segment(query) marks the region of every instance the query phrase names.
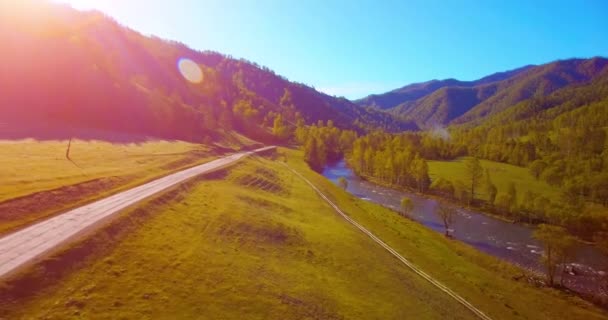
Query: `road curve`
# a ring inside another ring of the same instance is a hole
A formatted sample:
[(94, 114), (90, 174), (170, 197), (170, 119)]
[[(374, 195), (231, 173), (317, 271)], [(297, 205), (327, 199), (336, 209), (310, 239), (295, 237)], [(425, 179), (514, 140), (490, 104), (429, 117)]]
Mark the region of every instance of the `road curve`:
[(374, 241), (388, 251), (405, 265), (417, 274), (454, 299), (468, 309), (480, 319), (485, 320), (492, 320), (491, 318), (462, 297), (443, 284), (436, 280), (399, 254), (399, 253), (353, 219), (347, 215), (324, 194), (311, 182), (301, 174), (284, 163), (283, 163), (288, 169), (303, 180), (340, 215), (342, 217), (372, 239)]
[(30, 226), (0, 238), (0, 278), (5, 277), (22, 266), (33, 261), (53, 249), (66, 243), (70, 240), (75, 239), (78, 234), (94, 227), (103, 220), (136, 203), (196, 176), (231, 165), (239, 160), (252, 154), (259, 153), (275, 148), (271, 146), (250, 151), (238, 153), (228, 156), (172, 174), (83, 206)]

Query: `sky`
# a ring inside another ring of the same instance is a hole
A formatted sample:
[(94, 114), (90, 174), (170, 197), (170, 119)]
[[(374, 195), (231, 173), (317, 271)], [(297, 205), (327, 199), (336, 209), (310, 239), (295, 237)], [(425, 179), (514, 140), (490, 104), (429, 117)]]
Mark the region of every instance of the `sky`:
[(252, 61), (269, 68), (293, 81), (303, 83), (330, 94), (355, 99), (374, 93), (380, 93), (412, 83), (436, 79), (455, 78), (461, 80), (474, 80), (493, 73), (523, 66), (576, 57), (608, 56), (608, 0), (549, 1), (449, 0), (378, 0), (374, 1), (360, 0), (182, 0), (55, 0), (69, 4), (78, 9), (97, 9), (111, 16), (121, 23), (144, 34), (180, 41), (197, 50), (211, 50)]

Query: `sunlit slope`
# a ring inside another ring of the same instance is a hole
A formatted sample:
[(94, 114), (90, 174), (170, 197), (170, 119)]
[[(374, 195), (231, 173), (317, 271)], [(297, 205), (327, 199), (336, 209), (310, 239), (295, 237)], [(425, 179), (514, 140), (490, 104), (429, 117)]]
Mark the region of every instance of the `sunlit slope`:
[(321, 120), (332, 120), (339, 127), (384, 127), (388, 129), (403, 129), (408, 125), (385, 113), (360, 108), (348, 100), (329, 96), (305, 85), (291, 82), (268, 69), (251, 62), (237, 59), (214, 52), (202, 52), (191, 49), (180, 43), (143, 35), (120, 24), (99, 12), (79, 12), (65, 5), (44, 1), (26, 1), (29, 5), (16, 1), (2, 1), (0, 5), (0, 88), (0, 137), (2, 137), (2, 126), (8, 123), (22, 127), (35, 126), (55, 126), (65, 132), (78, 128), (85, 128), (152, 135), (161, 138), (193, 141), (214, 140), (219, 132), (236, 130), (258, 140), (271, 140), (268, 130), (277, 114), (281, 114), (285, 120), (295, 123), (298, 114), (309, 124)]
[(106, 196), (113, 192), (135, 186), (153, 178), (198, 163), (208, 161), (217, 156), (217, 152), (212, 150), (212, 147), (176, 141), (154, 141), (138, 143), (114, 143), (95, 141), (73, 140), (70, 147), (70, 161), (65, 157), (68, 141), (45, 141), (24, 140), (20, 141), (0, 141), (1, 155), (0, 162), (0, 234), (36, 220), (101, 197)]
[(63, 278), (47, 268), (39, 268), (34, 277), (45, 284), (42, 289), (21, 299), (3, 299), (1, 316), (12, 318), (33, 318), (65, 319), (81, 317), (113, 318), (292, 319), (473, 319), (472, 314), (402, 265), (387, 252), (343, 220), (302, 181), (279, 163), (284, 160), (312, 181), (346, 212), (424, 270), (447, 285), (494, 319), (604, 319), (605, 314), (583, 301), (549, 289), (541, 289), (524, 281), (514, 281), (521, 271), (464, 245), (447, 239), (378, 205), (354, 198), (307, 168), (298, 152), (284, 150), (278, 160), (251, 159), (227, 172), (215, 174), (180, 191), (175, 198), (150, 203), (135, 210), (132, 215), (117, 222), (132, 232), (110, 232), (96, 235), (92, 253), (82, 264), (65, 262)]
[(468, 319), (471, 315), (457, 303), (396, 262), (393, 257), (343, 221), (305, 184), (278, 163), (264, 160), (251, 160), (224, 176), (220, 174), (195, 186), (178, 201), (143, 209), (156, 211), (154, 216), (114, 246), (110, 242), (98, 250), (109, 254), (95, 257), (56, 284), (39, 292), (26, 301), (12, 305), (5, 303), (2, 307), (9, 318), (32, 318), (65, 319), (82, 317), (109, 318), (288, 319), (406, 319)]
[[(541, 195), (553, 201), (559, 200), (561, 194), (559, 188), (552, 186), (541, 180), (534, 178), (531, 174), (529, 169), (504, 163), (485, 160), (481, 160), (482, 167), (489, 172), (492, 178), (492, 182), (496, 185), (498, 193), (507, 193), (510, 183), (513, 183), (519, 193), (518, 204), (523, 205), (525, 192), (533, 192)], [(468, 180), (464, 160), (467, 158), (459, 158), (452, 161), (428, 161), (429, 173), (433, 181), (440, 178), (455, 183), (466, 183)], [(481, 199), (488, 201), (488, 195), (483, 187), (476, 190), (476, 196)]]

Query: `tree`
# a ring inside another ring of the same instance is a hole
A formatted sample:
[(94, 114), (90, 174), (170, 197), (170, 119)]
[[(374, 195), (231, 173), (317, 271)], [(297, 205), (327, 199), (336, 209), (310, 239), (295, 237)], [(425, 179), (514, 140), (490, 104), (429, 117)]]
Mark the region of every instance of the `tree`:
[(405, 215), (409, 214), (413, 209), (414, 205), (413, 206), (413, 202), (410, 198), (406, 197), (403, 197), (401, 200), (400, 207), (401, 205), (402, 213)]
[(508, 189), (507, 193), (511, 199), (511, 211), (514, 211), (517, 207), (518, 203), (517, 198), (517, 191), (514, 183), (511, 181), (510, 183), (509, 181)]
[(412, 162), (412, 170), (414, 177), (416, 181), (419, 192), (425, 192), (430, 184), (430, 178), (428, 174), (428, 165), (426, 161), (417, 154)]
[(535, 210), (535, 200), (537, 199), (539, 195), (533, 191), (527, 190), (524, 194), (524, 196), (521, 203), (521, 208), (525, 210), (528, 214), (529, 222), (533, 222), (531, 220), (533, 215), (531, 214), (536, 211)]
[(317, 146), (316, 140), (313, 136), (313, 138), (309, 138), (306, 142), (304, 146), (304, 154), (305, 160), (312, 168), (316, 170), (320, 168), (318, 168), (318, 164), (319, 152)]
[(273, 128), (272, 132), (275, 136), (281, 140), (285, 140), (289, 137), (289, 133), (287, 125), (284, 122), (282, 114), (278, 114), (275, 118), (273, 124)]
[(512, 196), (506, 193), (500, 193), (496, 198), (494, 204), (496, 207), (500, 208), (503, 212), (504, 213), (510, 213), (513, 206), (513, 201)]
[(339, 177), (338, 180), (338, 185), (345, 190), (348, 188), (348, 181), (343, 177)]
[(483, 175), (483, 168), (478, 158), (476, 157), (472, 157), (465, 160), (465, 171), (468, 179), (470, 183), (470, 193), (469, 204), (474, 201), (475, 195), (475, 189), (479, 184)]
[(305, 161), (309, 164), (311, 168), (318, 171), (322, 169), (325, 164), (327, 159), (327, 155), (326, 151), (325, 146), (316, 136), (309, 137), (304, 146), (304, 153)]
[(286, 108), (292, 108), (293, 106), (293, 101), (292, 97), (291, 92), (289, 89), (285, 88), (282, 96), (279, 103), (281, 107)]
[(457, 180), (453, 185), (454, 187), (454, 191), (453, 198), (457, 200), (463, 204), (469, 204), (470, 202), (470, 194), (467, 185), (464, 184), (461, 180)]
[(450, 225), (452, 224), (454, 211), (450, 208), (446, 206), (440, 205), (439, 205), (436, 211), (435, 211), (439, 216), (443, 223), (445, 231), (445, 235), (446, 237), (450, 237), (449, 230)]
[(454, 186), (452, 182), (446, 179), (440, 177), (436, 179), (435, 179), (431, 185), (430, 187), (432, 191), (443, 195), (449, 197), (451, 197), (455, 195), (455, 190)]
[[(606, 207), (608, 207), (608, 170), (607, 170), (601, 174), (596, 176), (590, 181), (592, 192), (592, 196), (594, 200), (602, 204)], [(608, 158), (606, 162), (608, 166)]]
[(553, 186), (559, 186), (562, 182), (564, 178), (564, 173), (562, 169), (556, 166), (548, 166), (542, 173), (540, 177), (541, 179), (545, 181), (549, 184)]
[(490, 174), (488, 169), (486, 169), (485, 172), (485, 182), (484, 180), (485, 191), (488, 197), (488, 203), (492, 205), (495, 201), (497, 193), (497, 188), (493, 183), (491, 179)]
[(544, 170), (547, 166), (547, 165), (548, 164), (541, 160), (534, 160), (529, 166), (530, 173), (537, 179), (539, 178)]
[(555, 276), (560, 265), (562, 269), (562, 274), (559, 282), (563, 284), (563, 274), (565, 265), (570, 254), (570, 250), (574, 243), (574, 239), (563, 227), (541, 224), (533, 234), (534, 238), (542, 242), (544, 247), (544, 253), (541, 259), (546, 268), (548, 283), (550, 286), (554, 286)]

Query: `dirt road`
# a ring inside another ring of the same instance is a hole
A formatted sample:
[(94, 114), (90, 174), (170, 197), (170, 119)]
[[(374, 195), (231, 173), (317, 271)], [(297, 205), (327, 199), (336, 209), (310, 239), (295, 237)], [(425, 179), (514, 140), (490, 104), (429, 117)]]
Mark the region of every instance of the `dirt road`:
[(89, 230), (99, 225), (103, 221), (124, 209), (136, 203), (176, 185), (201, 174), (210, 172), (235, 163), (239, 160), (252, 154), (263, 152), (275, 147), (266, 147), (251, 151), (238, 153), (178, 172), (89, 204), (75, 209), (38, 223), (0, 238), (0, 278), (8, 275), (19, 268), (31, 262), (47, 253), (53, 249), (68, 242), (84, 231)]

